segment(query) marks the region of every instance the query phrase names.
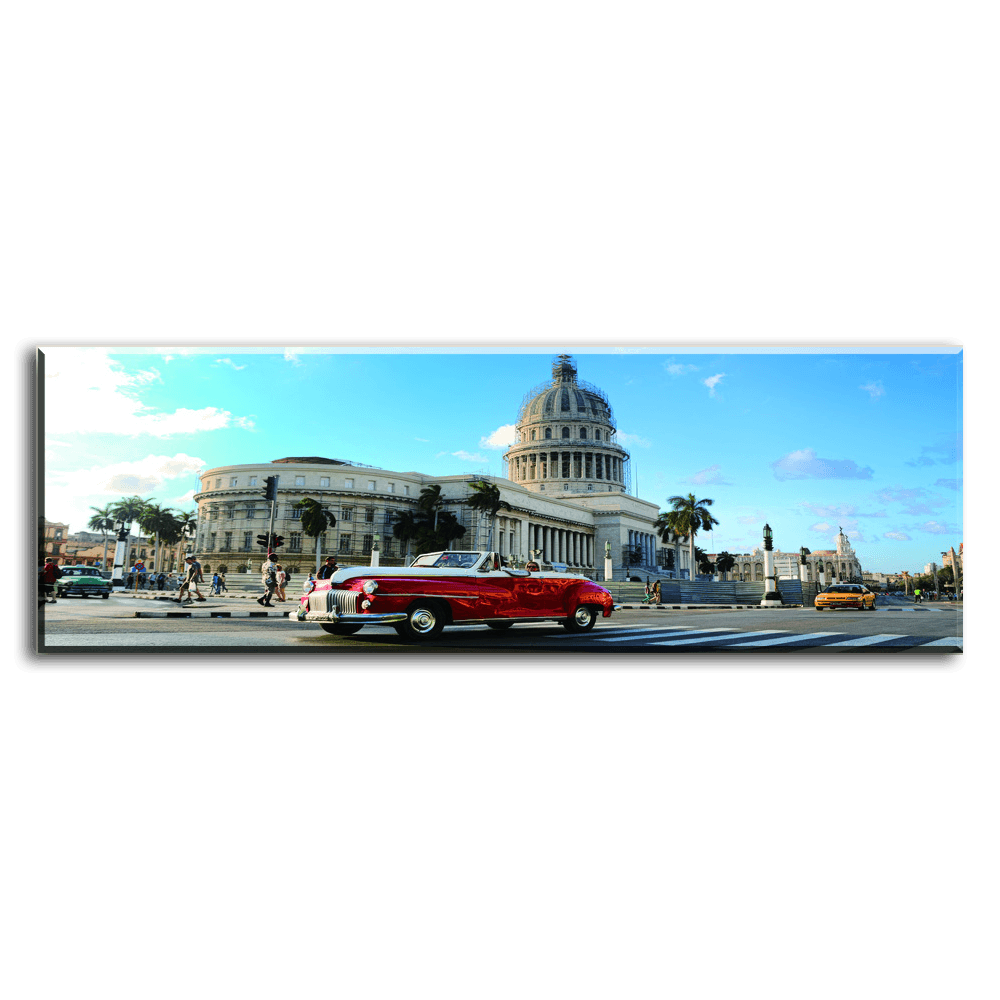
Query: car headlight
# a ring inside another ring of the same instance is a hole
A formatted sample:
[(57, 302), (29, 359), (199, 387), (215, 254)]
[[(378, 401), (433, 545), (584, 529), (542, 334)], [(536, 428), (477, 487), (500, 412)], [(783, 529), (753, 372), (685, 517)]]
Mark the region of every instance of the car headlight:
[(362, 589), (365, 593), (371, 595), (376, 591), (378, 586), (377, 582), (373, 580), (369, 580), (363, 584)]

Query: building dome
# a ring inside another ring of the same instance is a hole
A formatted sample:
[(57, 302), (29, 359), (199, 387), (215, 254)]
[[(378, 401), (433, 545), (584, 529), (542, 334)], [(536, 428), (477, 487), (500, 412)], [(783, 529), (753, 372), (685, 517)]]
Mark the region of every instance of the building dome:
[(552, 380), (533, 388), (525, 397), (519, 410), (514, 444), (504, 456), (507, 477), (528, 489), (540, 492), (578, 493), (583, 492), (627, 492), (630, 486), (629, 454), (616, 441), (616, 423), (609, 400), (602, 390), (578, 379), (576, 366), (569, 355), (561, 354), (552, 362)]

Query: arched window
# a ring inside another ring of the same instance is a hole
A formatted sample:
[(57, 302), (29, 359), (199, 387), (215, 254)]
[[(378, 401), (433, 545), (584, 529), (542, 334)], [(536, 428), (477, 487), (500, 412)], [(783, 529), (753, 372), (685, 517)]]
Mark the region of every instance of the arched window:
[(581, 439), (586, 439), (587, 437), (587, 428), (583, 427), (580, 431), (580, 435)]
[(530, 438), (532, 441), (536, 439), (536, 430), (532, 429), (530, 434)]
[(595, 430), (594, 434), (595, 440), (601, 440), (601, 431), (599, 430)]
[(551, 439), (552, 435), (552, 431), (551, 428), (546, 428), (545, 431), (545, 439)]
[(570, 427), (562, 427), (562, 439), (570, 439)]

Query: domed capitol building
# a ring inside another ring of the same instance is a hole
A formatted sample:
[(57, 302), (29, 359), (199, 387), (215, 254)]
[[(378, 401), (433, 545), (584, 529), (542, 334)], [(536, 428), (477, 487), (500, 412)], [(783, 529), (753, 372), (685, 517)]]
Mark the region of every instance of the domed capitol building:
[[(679, 544), (664, 548), (653, 527), (660, 507), (631, 494), (630, 455), (616, 440), (617, 429), (611, 404), (603, 390), (579, 380), (573, 359), (564, 353), (553, 360), (552, 378), (525, 394), (518, 414), (514, 442), (504, 454), (504, 478), (480, 475), (431, 476), (414, 471), (393, 471), (346, 459), (289, 456), (266, 462), (224, 466), (201, 471), (197, 494), (198, 527), (193, 550), (203, 565), (258, 569), (263, 557), (255, 536), (267, 532), (271, 504), (262, 497), (267, 476), (278, 476), (275, 530), (286, 542), (278, 553), (282, 563), (306, 573), (315, 563), (315, 539), (301, 531), (301, 513), (293, 505), (307, 496), (318, 500), (334, 514), (337, 523), (320, 538), (322, 557), (335, 554), (341, 566), (368, 562), (376, 543), (381, 565), (403, 565), (405, 546), (391, 534), (400, 513), (416, 510), (422, 489), (439, 486), (443, 505), (467, 530), (451, 549), (486, 549), (490, 520), (464, 502), (472, 493), (470, 483), (486, 479), (494, 484), (509, 507), (498, 512), (493, 548), (521, 567), (531, 558), (595, 578), (603, 578), (605, 543), (609, 543), (615, 579), (622, 579), (628, 551), (641, 551), (641, 562), (632, 572), (688, 577), (687, 547)], [(669, 561), (678, 571), (665, 569)]]

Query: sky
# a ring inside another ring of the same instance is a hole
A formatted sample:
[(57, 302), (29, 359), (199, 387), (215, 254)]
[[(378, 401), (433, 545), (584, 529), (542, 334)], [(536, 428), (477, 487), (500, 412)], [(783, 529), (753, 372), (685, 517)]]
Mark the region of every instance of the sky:
[[(919, 570), (962, 541), (962, 354), (949, 353), (753, 353), (741, 352), (573, 354), (579, 378), (605, 391), (616, 416), (619, 441), (632, 455), (632, 492), (664, 508), (676, 493), (712, 499), (718, 526), (697, 541), (706, 551), (746, 552), (759, 544), (766, 521), (782, 551), (830, 549), (842, 527), (866, 570)], [(477, 473), (499, 476), (524, 394), (549, 380), (553, 353), (330, 353), (330, 348), (227, 347), (220, 348), (45, 347), (45, 516), (82, 531), (96, 507), (134, 493), (179, 510), (191, 510), (200, 469), (313, 455), (438, 476)], [(919, 418), (912, 417), (914, 399), (929, 402)]]

